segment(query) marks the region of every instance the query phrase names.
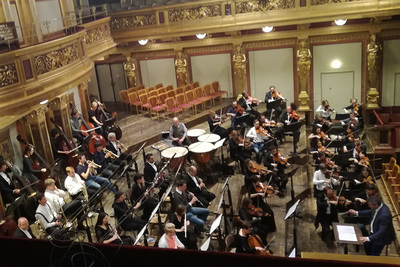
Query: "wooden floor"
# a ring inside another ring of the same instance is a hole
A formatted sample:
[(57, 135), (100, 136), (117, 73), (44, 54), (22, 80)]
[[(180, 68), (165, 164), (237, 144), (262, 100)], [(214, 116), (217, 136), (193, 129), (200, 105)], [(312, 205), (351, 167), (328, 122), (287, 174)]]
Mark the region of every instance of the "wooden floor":
[[(123, 132), (122, 142), (128, 147), (133, 146), (138, 149), (144, 140), (149, 140), (144, 149), (146, 153), (153, 152), (157, 161), (160, 160), (160, 154), (151, 147), (152, 143), (161, 140), (161, 131), (168, 131), (172, 121), (172, 117), (168, 118), (162, 117), (159, 122), (154, 116), (152, 121), (148, 118), (147, 113), (139, 115), (131, 115), (129, 111), (123, 110), (118, 105), (118, 124)], [(296, 219), (297, 235), (297, 240), (299, 252), (306, 252), (343, 253), (343, 247), (335, 245), (329, 248), (320, 238), (320, 228), (316, 230), (314, 226), (314, 221), (316, 213), (316, 200), (310, 196), (301, 202), (298, 209), (302, 218)], [(276, 232), (267, 236), (270, 241), (270, 247), (276, 256), (286, 256), (287, 251), (293, 243), (293, 219), (289, 219), (286, 223), (283, 219), (286, 213), (286, 204), (290, 199), (291, 186), (289, 181), (287, 188), (287, 194), (284, 198), (274, 197), (268, 199), (268, 203), (274, 211), (277, 228)], [(301, 129), (301, 136), (298, 150), (303, 152), (299, 158), (288, 160), (293, 163), (287, 172), (295, 168), (299, 168), (293, 178), (295, 196), (307, 189), (312, 187), (312, 180), (313, 170), (307, 149), (307, 140), (308, 132), (304, 125)], [(234, 162), (229, 165), (235, 168), (235, 174), (230, 179), (230, 188), (232, 195), (234, 212), (236, 215), (242, 196), (240, 192), (244, 182), (244, 177), (238, 171), (238, 166)], [(211, 223), (216, 217), (215, 213), (221, 213), (222, 209), (216, 211), (217, 202), (220, 198), (220, 191), (226, 176), (206, 182), (207, 188), (217, 196), (210, 207), (210, 214), (207, 224)], [(207, 110), (197, 115), (191, 115), (182, 120), (190, 129), (203, 129), (209, 132), (209, 127), (207, 121)], [(108, 214), (113, 214), (112, 205), (114, 199), (112, 194), (104, 194), (103, 199), (103, 204)], [(288, 158), (293, 144), (289, 136), (284, 144), (279, 147), (281, 154)], [(222, 104), (213, 108), (214, 110), (222, 108), (225, 112), (232, 101), (226, 98)], [(125, 191), (128, 187), (125, 179), (121, 179), (117, 182), (120, 190)], [(220, 151), (217, 151), (211, 163), (220, 162)], [(143, 159), (141, 154), (138, 158), (139, 171), (143, 171)], [(213, 171), (209, 168), (198, 176), (205, 178)], [(398, 256), (395, 252), (395, 247), (389, 246), (389, 255)], [(214, 250), (219, 250), (219, 243), (213, 239), (212, 244)], [(222, 147), (225, 158), (229, 156), (226, 147)], [(260, 104), (259, 112), (265, 111), (265, 106)], [(223, 126), (228, 129), (231, 121), (227, 121)], [(110, 104), (107, 108), (111, 110), (115, 107)], [(206, 240), (198, 240), (199, 246)], [(91, 221), (96, 222), (96, 213)], [(190, 163), (186, 161), (186, 171)], [(155, 235), (158, 231), (152, 231), (151, 234)], [(228, 203), (228, 199), (225, 195), (225, 202)], [(232, 232), (236, 234), (236, 228)], [(356, 249), (350, 246), (350, 250)]]

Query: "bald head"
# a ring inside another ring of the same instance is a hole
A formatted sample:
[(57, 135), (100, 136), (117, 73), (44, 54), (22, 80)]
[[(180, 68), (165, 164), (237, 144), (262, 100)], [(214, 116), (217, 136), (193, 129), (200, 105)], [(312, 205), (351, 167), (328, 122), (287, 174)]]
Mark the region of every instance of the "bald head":
[(29, 228), (29, 224), (28, 220), (24, 217), (20, 217), (18, 220), (18, 227), (23, 230), (27, 230)]
[(193, 176), (196, 176), (197, 174), (197, 168), (195, 166), (191, 166), (189, 169), (189, 174)]
[(179, 124), (179, 119), (176, 117), (174, 117), (173, 120), (173, 124), (176, 126), (180, 125)]

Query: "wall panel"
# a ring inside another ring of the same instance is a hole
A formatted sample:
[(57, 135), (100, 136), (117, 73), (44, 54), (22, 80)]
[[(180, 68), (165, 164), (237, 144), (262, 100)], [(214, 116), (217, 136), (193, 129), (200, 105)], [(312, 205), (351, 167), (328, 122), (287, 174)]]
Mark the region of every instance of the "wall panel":
[(147, 87), (153, 86), (161, 82), (164, 86), (171, 85), (175, 88), (177, 87), (174, 60), (173, 58), (167, 58), (163, 59), (140, 60), (140, 70), (142, 83)]
[(387, 106), (400, 105), (400, 50), (400, 40), (386, 40), (383, 44), (383, 69), (382, 76), (382, 106)]

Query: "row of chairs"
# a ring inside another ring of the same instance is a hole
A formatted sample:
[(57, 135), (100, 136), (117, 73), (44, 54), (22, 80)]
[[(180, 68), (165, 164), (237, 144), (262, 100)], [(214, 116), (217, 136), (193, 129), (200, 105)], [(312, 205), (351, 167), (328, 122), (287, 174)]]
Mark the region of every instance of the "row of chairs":
[(152, 118), (153, 113), (157, 113), (157, 117), (159, 120), (159, 113), (165, 111), (166, 117), (173, 113), (175, 117), (176, 115), (182, 112), (187, 116), (188, 109), (192, 109), (192, 114), (197, 114), (197, 108), (200, 104), (203, 111), (205, 110), (207, 102), (209, 102), (211, 107), (215, 107), (215, 99), (219, 99), (219, 102), (222, 103), (222, 96), (228, 92), (220, 90), (220, 86), (218, 81), (200, 87), (199, 83), (197, 82), (173, 89), (172, 85), (164, 87), (160, 84), (155, 86), (144, 89), (132, 88), (120, 92), (121, 103), (129, 108), (132, 113), (132, 107), (135, 107), (137, 115), (145, 109), (147, 110), (150, 118)]
[(393, 157), (392, 157), (389, 163), (386, 163), (382, 164), (383, 173), (382, 175), (385, 188), (395, 210), (395, 214), (399, 214), (400, 212), (400, 168), (395, 158)]

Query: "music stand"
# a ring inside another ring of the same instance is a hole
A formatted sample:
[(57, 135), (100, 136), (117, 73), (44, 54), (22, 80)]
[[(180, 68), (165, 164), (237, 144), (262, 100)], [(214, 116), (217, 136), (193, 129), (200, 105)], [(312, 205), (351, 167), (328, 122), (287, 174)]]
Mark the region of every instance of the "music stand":
[(241, 125), (244, 121), (244, 123), (248, 124), (248, 123), (250, 119), (250, 114), (248, 113), (241, 116), (237, 117), (235, 117), (234, 122), (234, 126)]
[(207, 251), (209, 247), (211, 239), (211, 236), (208, 238), (207, 239), (199, 249), (199, 250), (203, 251)]
[(7, 207), (5, 215), (8, 216), (16, 210), (18, 209), (24, 200), (25, 196), (26, 195), (21, 195), (20, 197), (16, 198), (14, 202), (13, 202)]
[(293, 176), (297, 171), (300, 168), (298, 167), (294, 169), (293, 170), (286, 174), (284, 175), (289, 178), (290, 176), (291, 184), (291, 198), (293, 201), (295, 197), (294, 190)]
[(336, 242), (339, 244), (345, 244), (344, 250), (344, 254), (348, 254), (348, 244), (361, 245), (364, 243), (360, 241), (360, 237), (362, 237), (362, 234), (358, 224), (354, 224), (342, 223), (333, 222), (333, 230)]
[(339, 120), (340, 121), (346, 119), (348, 119), (350, 114), (348, 113), (336, 113), (335, 120)]
[[(287, 212), (285, 216), (284, 221), (285, 221), (289, 218), (293, 218), (293, 245), (291, 250), (295, 252), (295, 255), (292, 255), (292, 257), (297, 257), (297, 232), (295, 219), (296, 219), (295, 213), (299, 203), (300, 203), (300, 199), (298, 199), (295, 203), (288, 208), (287, 208)], [(287, 254), (291, 254), (293, 253), (289, 253)], [(286, 206), (288, 207), (288, 205)]]
[(296, 153), (296, 143), (294, 141), (294, 136), (296, 131), (300, 131), (299, 130), (304, 123), (303, 121), (299, 122), (295, 122), (288, 125), (284, 125), (284, 132), (293, 132), (293, 152), (290, 152), (290, 155), (293, 157), (298, 157), (299, 155), (300, 154)]
[(230, 181), (231, 176), (228, 176), (223, 185), (221, 189), (220, 193), (222, 193), (226, 186), (228, 189), (227, 188), (228, 196), (228, 201), (229, 203), (232, 223), (233, 223), (233, 219), (234, 215), (233, 206), (232, 196), (229, 184), (229, 179)]
[(278, 99), (270, 102), (267, 102), (267, 110), (274, 110), (281, 105), (282, 99)]
[[(146, 223), (144, 227), (141, 230), (136, 237), (136, 239), (134, 243), (135, 246), (143, 235), (147, 228), (149, 223)], [(145, 246), (148, 246), (148, 243), (146, 237), (144, 237), (144, 242)]]

